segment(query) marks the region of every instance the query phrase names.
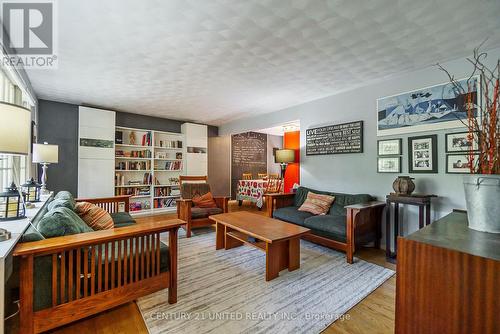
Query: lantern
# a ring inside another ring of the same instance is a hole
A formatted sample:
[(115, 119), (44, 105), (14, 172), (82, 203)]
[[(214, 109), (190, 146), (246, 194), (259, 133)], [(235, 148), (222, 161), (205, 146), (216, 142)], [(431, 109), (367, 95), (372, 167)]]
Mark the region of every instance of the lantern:
[(22, 191), (25, 195), (25, 200), (28, 202), (39, 202), (40, 200), (40, 193), (41, 185), (36, 182), (35, 182), (33, 178), (30, 179), (32, 180), (28, 180), (25, 184), (22, 185)]
[(17, 188), (13, 182), (10, 187), (6, 188), (6, 192), (0, 193), (0, 220), (5, 220), (25, 218), (25, 208), (19, 192)]

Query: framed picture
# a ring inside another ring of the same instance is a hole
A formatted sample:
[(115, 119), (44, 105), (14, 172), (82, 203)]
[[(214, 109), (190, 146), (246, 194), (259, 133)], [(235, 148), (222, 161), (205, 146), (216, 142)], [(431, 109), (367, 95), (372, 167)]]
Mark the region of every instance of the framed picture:
[(399, 138), (398, 139), (378, 140), (378, 155), (380, 156), (397, 155), (401, 155), (402, 153), (402, 140), (403, 139)]
[(446, 153), (463, 152), (469, 152), (472, 148), (472, 151), (479, 151), (478, 133), (476, 132), (473, 133), (473, 138), (469, 139), (469, 132), (459, 132), (457, 133), (449, 133), (445, 135), (446, 149)]
[(437, 135), (427, 135), (429, 136), (409, 137), (408, 140), (408, 151), (409, 173), (438, 173), (437, 148)]
[(378, 165), (377, 172), (380, 173), (401, 173), (401, 157), (378, 157)]
[[(467, 119), (467, 111), (466, 104), (468, 100), (466, 94), (462, 94), (458, 93), (456, 88), (450, 82), (445, 83), (377, 99), (377, 135), (380, 136), (415, 132), (464, 127), (462, 121)], [(472, 95), (473, 113), (477, 116), (478, 102), (478, 96), (480, 96), (480, 76), (474, 76), (468, 83), (468, 79), (457, 80), (457, 84), (464, 88), (468, 92), (468, 84), (472, 89)]]
[[(470, 169), (469, 154), (451, 154), (446, 156), (446, 173), (463, 174), (470, 174)], [(475, 166), (479, 157), (479, 154), (473, 154), (473, 158), (472, 165)]]

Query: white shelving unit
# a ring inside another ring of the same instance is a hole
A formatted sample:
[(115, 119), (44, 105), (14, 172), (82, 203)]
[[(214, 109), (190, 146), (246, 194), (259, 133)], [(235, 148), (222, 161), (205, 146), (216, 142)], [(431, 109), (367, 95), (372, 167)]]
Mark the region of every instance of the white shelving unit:
[(122, 133), (121, 143), (115, 142), (115, 195), (126, 194), (132, 194), (130, 212), (135, 215), (176, 211), (175, 199), (180, 197), (179, 187), (175, 180), (184, 173), (185, 155), (183, 151), (184, 147), (184, 135), (180, 133), (165, 132), (145, 129), (116, 126), (116, 131)]

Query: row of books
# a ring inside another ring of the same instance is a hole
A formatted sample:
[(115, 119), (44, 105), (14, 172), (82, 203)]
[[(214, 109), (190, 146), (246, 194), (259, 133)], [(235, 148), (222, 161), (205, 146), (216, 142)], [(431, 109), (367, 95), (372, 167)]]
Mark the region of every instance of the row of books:
[(182, 161), (167, 161), (163, 163), (157, 162), (155, 162), (155, 170), (181, 170), (182, 168)]
[(156, 208), (176, 207), (176, 199), (174, 198), (167, 198), (163, 199), (155, 199), (153, 203), (153, 207)]
[(151, 167), (151, 162), (149, 161), (126, 161), (124, 162), (119, 162), (115, 164), (115, 169), (120, 170), (149, 170)]
[(182, 148), (182, 141), (175, 140), (169, 141), (163, 140), (159, 140), (156, 145), (157, 147), (168, 148)]
[(131, 211), (136, 211), (147, 210), (151, 208), (149, 201), (134, 201), (129, 204), (130, 210)]
[(152, 139), (152, 135), (151, 132), (148, 132), (142, 136), (142, 146), (151, 146)]
[(155, 197), (166, 196), (176, 196), (180, 195), (180, 189), (176, 188), (168, 187), (155, 187), (154, 191), (154, 195)]
[(128, 151), (120, 150), (116, 150), (115, 152), (115, 156), (117, 157), (121, 157), (144, 158), (151, 158), (151, 151), (149, 150), (136, 150)]
[(150, 195), (150, 189), (151, 188), (147, 187), (138, 188), (140, 187), (135, 187), (127, 188), (123, 187), (121, 188), (116, 188), (115, 191), (115, 196), (126, 195), (138, 196), (143, 195)]

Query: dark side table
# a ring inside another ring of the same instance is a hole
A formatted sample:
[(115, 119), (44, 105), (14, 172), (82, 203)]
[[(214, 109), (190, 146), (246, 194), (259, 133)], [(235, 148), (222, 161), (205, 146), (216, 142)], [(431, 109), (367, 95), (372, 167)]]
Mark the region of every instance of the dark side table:
[[(400, 227), (399, 216), (399, 204), (419, 206), (419, 227), (420, 229), (424, 227), (424, 210), (425, 212), (425, 225), (429, 225), (431, 223), (430, 219), (431, 207), (431, 199), (438, 196), (434, 195), (424, 194), (399, 195), (392, 193), (386, 196), (386, 257), (389, 262), (395, 262), (397, 254), (397, 237), (402, 236)], [(393, 229), (391, 232), (391, 211), (394, 211), (394, 220)], [(393, 235), (394, 241), (394, 252), (391, 251), (391, 235)]]

